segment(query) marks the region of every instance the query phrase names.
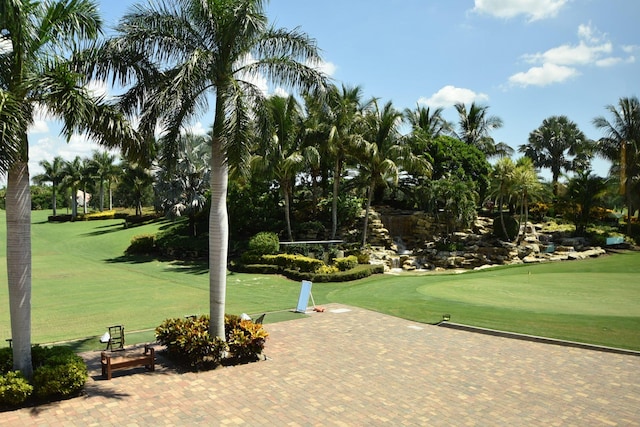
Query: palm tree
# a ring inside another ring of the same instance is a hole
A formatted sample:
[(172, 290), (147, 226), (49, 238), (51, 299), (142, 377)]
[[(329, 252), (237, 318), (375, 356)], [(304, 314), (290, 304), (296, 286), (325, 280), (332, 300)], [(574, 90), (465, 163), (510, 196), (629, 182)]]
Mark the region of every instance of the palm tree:
[(102, 213), (104, 209), (104, 189), (106, 184), (109, 194), (109, 209), (112, 209), (112, 182), (119, 173), (120, 169), (115, 163), (116, 156), (106, 151), (94, 151), (93, 155), (90, 162), (90, 170), (92, 178), (97, 179), (99, 187), (99, 209)]
[(505, 198), (508, 203), (513, 193), (514, 177), (516, 166), (510, 157), (505, 157), (500, 159), (499, 159), (493, 167), (491, 177), (491, 194), (495, 199), (494, 201), (500, 212), (500, 221), (503, 233), (504, 236), (508, 236), (504, 219), (504, 210)]
[(494, 139), (488, 135), (491, 131), (502, 127), (503, 123), (499, 117), (487, 115), (488, 106), (478, 106), (473, 101), (468, 110), (464, 104), (460, 103), (456, 104), (455, 107), (459, 116), (459, 130), (457, 134), (453, 133), (457, 138), (480, 149), (488, 157), (493, 157), (497, 156), (501, 157), (513, 155), (513, 149), (504, 143), (495, 143)]
[(402, 113), (394, 108), (391, 102), (387, 102), (380, 110), (376, 99), (370, 103), (371, 107), (365, 112), (363, 138), (356, 148), (358, 164), (359, 179), (367, 185), (367, 200), (365, 212), (362, 245), (366, 245), (367, 240), (368, 218), (372, 201), (377, 188), (382, 188), (388, 184), (397, 185), (400, 167), (404, 166), (413, 171), (417, 171), (427, 175), (431, 169), (431, 165), (422, 157), (414, 155), (410, 146), (404, 142), (399, 130), (402, 119)]
[[(210, 162), (210, 136), (187, 134), (181, 136), (177, 144), (172, 144), (172, 148), (178, 149), (177, 153), (163, 153), (160, 160), (160, 169), (156, 174), (156, 192), (167, 215), (171, 217), (179, 217), (184, 214), (188, 215), (190, 236), (197, 237), (196, 215), (204, 209), (207, 201), (206, 194), (209, 188)], [(172, 168), (166, 163), (175, 163)]]
[(36, 104), (46, 106), (50, 114), (63, 120), (62, 132), (68, 137), (75, 131), (85, 127), (105, 130), (113, 123), (114, 113), (106, 120), (101, 115), (99, 105), (82, 86), (82, 76), (71, 71), (64, 59), (79, 42), (96, 38), (100, 32), (101, 22), (95, 4), (87, 0), (65, 1), (3, 0), (0, 5), (3, 48), (0, 52), (0, 115), (2, 119), (0, 145), (2, 172), (8, 172), (6, 201), (7, 221), (7, 265), (14, 368), (20, 370), (28, 377), (32, 375), (31, 352), (31, 262), (29, 172), (28, 168), (29, 154), (27, 132)]
[(258, 174), (269, 179), (275, 179), (279, 186), (284, 202), (284, 213), (288, 239), (293, 242), (290, 214), (290, 207), (296, 176), (309, 162), (310, 157), (318, 158), (318, 151), (314, 146), (302, 147), (302, 111), (294, 96), (284, 97), (275, 96), (268, 99), (266, 106), (266, 113), (258, 126), (259, 144), (258, 153), (252, 160), (252, 167)]
[(44, 168), (44, 173), (33, 176), (33, 181), (38, 184), (41, 184), (45, 182), (52, 182), (52, 202), (53, 216), (57, 216), (57, 190), (59, 185), (61, 184), (64, 177), (64, 159), (57, 155), (52, 162), (43, 159), (39, 164)]
[(76, 219), (77, 215), (78, 202), (77, 195), (78, 191), (85, 181), (85, 177), (84, 170), (85, 172), (84, 161), (77, 155), (74, 160), (65, 162), (63, 170), (64, 176), (62, 182), (65, 187), (71, 189), (72, 219)]
[(581, 168), (584, 164), (583, 157), (589, 158), (589, 141), (577, 125), (565, 116), (553, 116), (543, 120), (541, 126), (530, 133), (528, 143), (519, 146), (518, 151), (531, 158), (535, 167), (542, 168), (550, 168), (552, 175), (553, 193), (554, 197), (558, 197), (558, 178), (563, 170), (567, 172)]
[(611, 121), (602, 116), (597, 117), (592, 121), (596, 127), (603, 130), (605, 136), (597, 141), (596, 149), (601, 155), (610, 160), (619, 168), (620, 177), (621, 193), (625, 195), (625, 201), (628, 215), (627, 228), (627, 234), (631, 234), (631, 217), (636, 208), (633, 206), (634, 188), (640, 180), (640, 103), (637, 97), (620, 98), (617, 107), (609, 104), (606, 108), (613, 117)]
[[(520, 210), (518, 230), (522, 228), (523, 217), (524, 219), (524, 229), (522, 234), (526, 234), (526, 228), (528, 224), (528, 206), (530, 201), (538, 197), (543, 188), (531, 159), (527, 157), (523, 157), (517, 160), (512, 176), (512, 188), (514, 193), (518, 198), (518, 203)], [(519, 240), (521, 232), (519, 231), (516, 240)]]
[(453, 128), (452, 124), (444, 119), (442, 115), (444, 109), (440, 108), (436, 108), (435, 110), (431, 111), (429, 107), (425, 107), (417, 105), (415, 110), (405, 109), (404, 115), (405, 119), (411, 127), (411, 130), (414, 135), (419, 136), (427, 141), (435, 139), (439, 136), (451, 133)]
[(341, 89), (335, 86), (330, 87), (327, 94), (325, 116), (323, 117), (324, 123), (327, 128), (328, 140), (327, 151), (333, 162), (333, 183), (331, 239), (335, 239), (337, 231), (337, 219), (339, 191), (345, 162), (353, 146), (357, 144), (362, 138), (362, 123), (363, 111), (369, 106), (361, 104), (362, 88), (358, 86), (354, 87), (349, 87), (342, 85)]
[(166, 132), (161, 141), (175, 141), (181, 129), (198, 114), (207, 111), (210, 94), (215, 98), (211, 144), (211, 208), (209, 220), (210, 310), (210, 334), (224, 340), (224, 311), (225, 307), (228, 241), (228, 222), (226, 201), (229, 171), (242, 170), (246, 165), (249, 123), (252, 114), (257, 115), (262, 111), (264, 95), (251, 79), (262, 73), (277, 85), (302, 87), (307, 90), (316, 90), (324, 85), (324, 77), (311, 65), (320, 61), (315, 43), (301, 31), (269, 28), (263, 0), (180, 0), (169, 0), (140, 5), (124, 16), (117, 28), (119, 35), (101, 49), (94, 71), (103, 77), (114, 71), (120, 83), (134, 85), (121, 101), (131, 114), (137, 106), (142, 106), (141, 129), (151, 135), (159, 119)]
[(576, 234), (581, 235), (585, 232), (586, 228), (591, 218), (591, 210), (598, 201), (602, 200), (607, 191), (607, 183), (605, 179), (598, 176), (594, 176), (590, 171), (585, 171), (579, 173), (568, 182), (566, 196), (568, 200), (576, 205), (578, 209), (576, 213)]

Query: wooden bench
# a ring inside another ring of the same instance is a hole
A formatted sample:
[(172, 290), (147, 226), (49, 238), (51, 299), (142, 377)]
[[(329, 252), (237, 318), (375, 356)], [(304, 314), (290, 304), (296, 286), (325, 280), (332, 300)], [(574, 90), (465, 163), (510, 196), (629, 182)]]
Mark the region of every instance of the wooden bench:
[(113, 352), (103, 351), (101, 354), (102, 376), (108, 380), (112, 378), (112, 370), (129, 368), (143, 365), (150, 371), (155, 371), (155, 349), (145, 344), (144, 353), (135, 353), (123, 351), (117, 351)]

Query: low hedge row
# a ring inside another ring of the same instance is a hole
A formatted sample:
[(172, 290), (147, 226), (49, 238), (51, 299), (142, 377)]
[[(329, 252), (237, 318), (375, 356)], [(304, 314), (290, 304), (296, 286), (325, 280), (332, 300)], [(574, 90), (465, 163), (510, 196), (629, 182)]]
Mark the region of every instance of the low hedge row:
[(231, 264), (230, 269), (236, 272), (258, 274), (281, 274), (292, 280), (308, 280), (314, 282), (342, 282), (356, 280), (368, 277), (373, 274), (380, 274), (384, 273), (384, 266), (371, 264), (363, 265), (358, 265), (351, 270), (343, 271), (335, 271), (330, 273), (312, 272), (303, 272), (293, 269), (286, 269), (275, 265), (261, 264)]

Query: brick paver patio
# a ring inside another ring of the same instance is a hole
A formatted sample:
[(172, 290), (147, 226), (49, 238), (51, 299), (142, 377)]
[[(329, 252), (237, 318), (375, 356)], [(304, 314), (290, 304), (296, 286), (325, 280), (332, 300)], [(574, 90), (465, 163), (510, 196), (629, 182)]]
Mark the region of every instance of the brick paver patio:
[(145, 425), (350, 426), (375, 425), (474, 426), (640, 426), (640, 357), (516, 340), (430, 326), (343, 305), (331, 304), (324, 313), (313, 313), (308, 318), (266, 325), (271, 336), (267, 344), (267, 361), (197, 373), (179, 373), (160, 365), (156, 372), (117, 371), (111, 381), (101, 380), (97, 353), (88, 355), (90, 374), (85, 396), (41, 406), (0, 413), (0, 425), (35, 426)]

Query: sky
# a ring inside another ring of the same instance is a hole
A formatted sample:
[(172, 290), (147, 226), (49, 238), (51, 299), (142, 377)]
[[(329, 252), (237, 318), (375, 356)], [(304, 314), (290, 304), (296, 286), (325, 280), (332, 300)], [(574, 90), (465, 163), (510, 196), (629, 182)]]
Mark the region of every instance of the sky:
[[(445, 119), (455, 122), (457, 117), (453, 104), (461, 102), (469, 106), (473, 102), (488, 107), (488, 115), (500, 117), (504, 126), (490, 134), (498, 142), (505, 142), (515, 149), (527, 142), (529, 134), (550, 116), (565, 115), (589, 138), (598, 139), (604, 134), (591, 124), (596, 115), (612, 119), (605, 106), (617, 104), (620, 98), (640, 95), (640, 0), (296, 0), (273, 0), (267, 4), (267, 15), (274, 26), (292, 29), (297, 27), (316, 40), (323, 58), (322, 68), (337, 85), (361, 86), (366, 99), (376, 96), (382, 104), (390, 100), (397, 109), (414, 108), (418, 105), (444, 109)], [(40, 160), (51, 160), (58, 155), (68, 160), (77, 156), (88, 157), (99, 147), (78, 134), (68, 142), (59, 135), (60, 124), (39, 116), (29, 132), (31, 176), (41, 173)], [(127, 0), (100, 0), (99, 5), (106, 24), (112, 27), (135, 2)], [(195, 132), (204, 132), (211, 126), (213, 112), (208, 112), (192, 125)], [(609, 163), (598, 158), (593, 165), (594, 172), (602, 177), (607, 175)], [(270, 93), (289, 93), (290, 89), (273, 87), (263, 80), (264, 89)], [(96, 81), (94, 90), (112, 93), (105, 84)], [(549, 172), (542, 170), (542, 176), (549, 180)]]

